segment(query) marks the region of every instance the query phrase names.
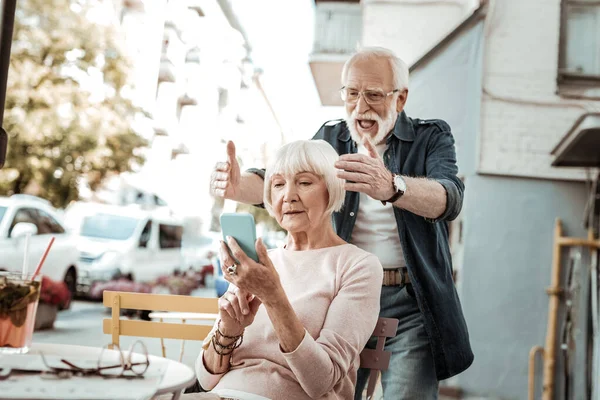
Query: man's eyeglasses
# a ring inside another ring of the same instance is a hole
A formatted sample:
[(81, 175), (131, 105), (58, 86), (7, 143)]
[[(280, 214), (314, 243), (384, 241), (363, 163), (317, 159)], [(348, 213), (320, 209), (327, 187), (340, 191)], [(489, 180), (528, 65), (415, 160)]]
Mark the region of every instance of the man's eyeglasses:
[(361, 95), (362, 95), (367, 104), (372, 105), (377, 105), (381, 104), (385, 101), (387, 97), (392, 95), (401, 89), (395, 89), (387, 93), (381, 90), (372, 90), (358, 91), (357, 89), (349, 88), (344, 86), (340, 90), (341, 97), (343, 101), (349, 104), (353, 104), (357, 103)]
[(103, 347), (98, 358), (97, 364), (96, 368), (82, 367), (65, 359), (59, 360), (67, 366), (50, 366), (42, 353), (41, 355), (42, 360), (48, 371), (47, 372), (60, 378), (69, 378), (74, 375), (79, 376), (86, 376), (95, 375), (110, 378), (137, 378), (142, 377), (147, 370), (150, 363), (147, 349), (144, 343), (138, 340), (131, 345), (128, 351), (124, 354), (117, 344), (113, 344), (118, 356), (115, 360), (115, 353), (107, 351), (108, 345)]

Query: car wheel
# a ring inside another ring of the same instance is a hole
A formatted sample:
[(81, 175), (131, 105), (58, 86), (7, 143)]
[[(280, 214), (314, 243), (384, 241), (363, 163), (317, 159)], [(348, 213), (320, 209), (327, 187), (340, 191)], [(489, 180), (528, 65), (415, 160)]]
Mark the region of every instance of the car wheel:
[[(76, 295), (76, 291), (77, 279), (75, 269), (72, 267), (70, 267), (67, 272), (64, 279), (64, 283), (65, 283), (71, 295), (71, 299), (73, 299)], [(65, 307), (60, 309), (66, 309), (70, 308), (70, 301), (69, 304)]]

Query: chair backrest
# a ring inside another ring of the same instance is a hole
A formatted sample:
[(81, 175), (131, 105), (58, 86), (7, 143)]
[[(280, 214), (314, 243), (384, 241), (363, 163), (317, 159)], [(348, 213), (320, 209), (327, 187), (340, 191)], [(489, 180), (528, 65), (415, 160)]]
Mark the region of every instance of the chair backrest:
[(103, 319), (103, 333), (112, 335), (112, 344), (119, 344), (119, 336), (131, 336), (190, 340), (204, 340), (212, 328), (212, 326), (179, 323), (171, 323), (121, 319), (120, 317), (121, 309), (128, 309), (154, 311), (188, 312), (193, 313), (218, 313), (218, 298), (203, 298), (188, 296), (104, 291), (103, 296), (103, 305), (112, 308), (111, 318)]
[(384, 350), (386, 338), (396, 336), (399, 320), (394, 318), (379, 318), (372, 336), (377, 337), (376, 349), (372, 349), (364, 348), (360, 355), (360, 367), (370, 369), (369, 374), (367, 392), (367, 399), (370, 400), (373, 395), (380, 371), (386, 371), (389, 365), (392, 352)]

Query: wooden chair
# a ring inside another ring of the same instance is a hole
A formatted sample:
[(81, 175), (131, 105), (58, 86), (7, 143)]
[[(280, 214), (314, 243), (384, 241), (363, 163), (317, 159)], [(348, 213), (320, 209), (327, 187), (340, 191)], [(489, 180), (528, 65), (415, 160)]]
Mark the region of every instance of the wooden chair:
[[(128, 309), (152, 311), (164, 311), (194, 313), (205, 313), (214, 314), (218, 313), (218, 298), (203, 298), (187, 296), (104, 291), (103, 296), (103, 304), (112, 309), (111, 319), (103, 319), (103, 333), (112, 335), (112, 349), (114, 344), (119, 345), (119, 336), (129, 336), (159, 338), (161, 339), (204, 340), (212, 328), (212, 325), (199, 325), (191, 324), (120, 319), (121, 309)], [(161, 348), (165, 357), (164, 343)]]
[(373, 334), (377, 339), (376, 349), (372, 349), (364, 348), (360, 355), (360, 367), (370, 369), (369, 374), (367, 392), (367, 400), (371, 400), (379, 377), (380, 371), (385, 371), (389, 366), (391, 356), (391, 352), (384, 349), (386, 338), (396, 336), (399, 320), (394, 318), (379, 318)]

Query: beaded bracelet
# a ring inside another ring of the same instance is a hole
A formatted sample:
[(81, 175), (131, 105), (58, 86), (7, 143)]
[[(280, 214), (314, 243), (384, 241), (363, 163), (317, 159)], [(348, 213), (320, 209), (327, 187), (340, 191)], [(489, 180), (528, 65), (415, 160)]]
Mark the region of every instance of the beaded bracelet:
[[(233, 336), (229, 336), (222, 333), (219, 328), (220, 320), (217, 324), (216, 330), (211, 340), (211, 342), (215, 351), (219, 356), (219, 366), (223, 366), (222, 365), (223, 356), (231, 355), (230, 360), (230, 364), (233, 365), (232, 354), (234, 350), (241, 346), (243, 342), (243, 337), (244, 331), (243, 329), (240, 335)], [(233, 340), (230, 344), (226, 345), (221, 343), (218, 337)]]

